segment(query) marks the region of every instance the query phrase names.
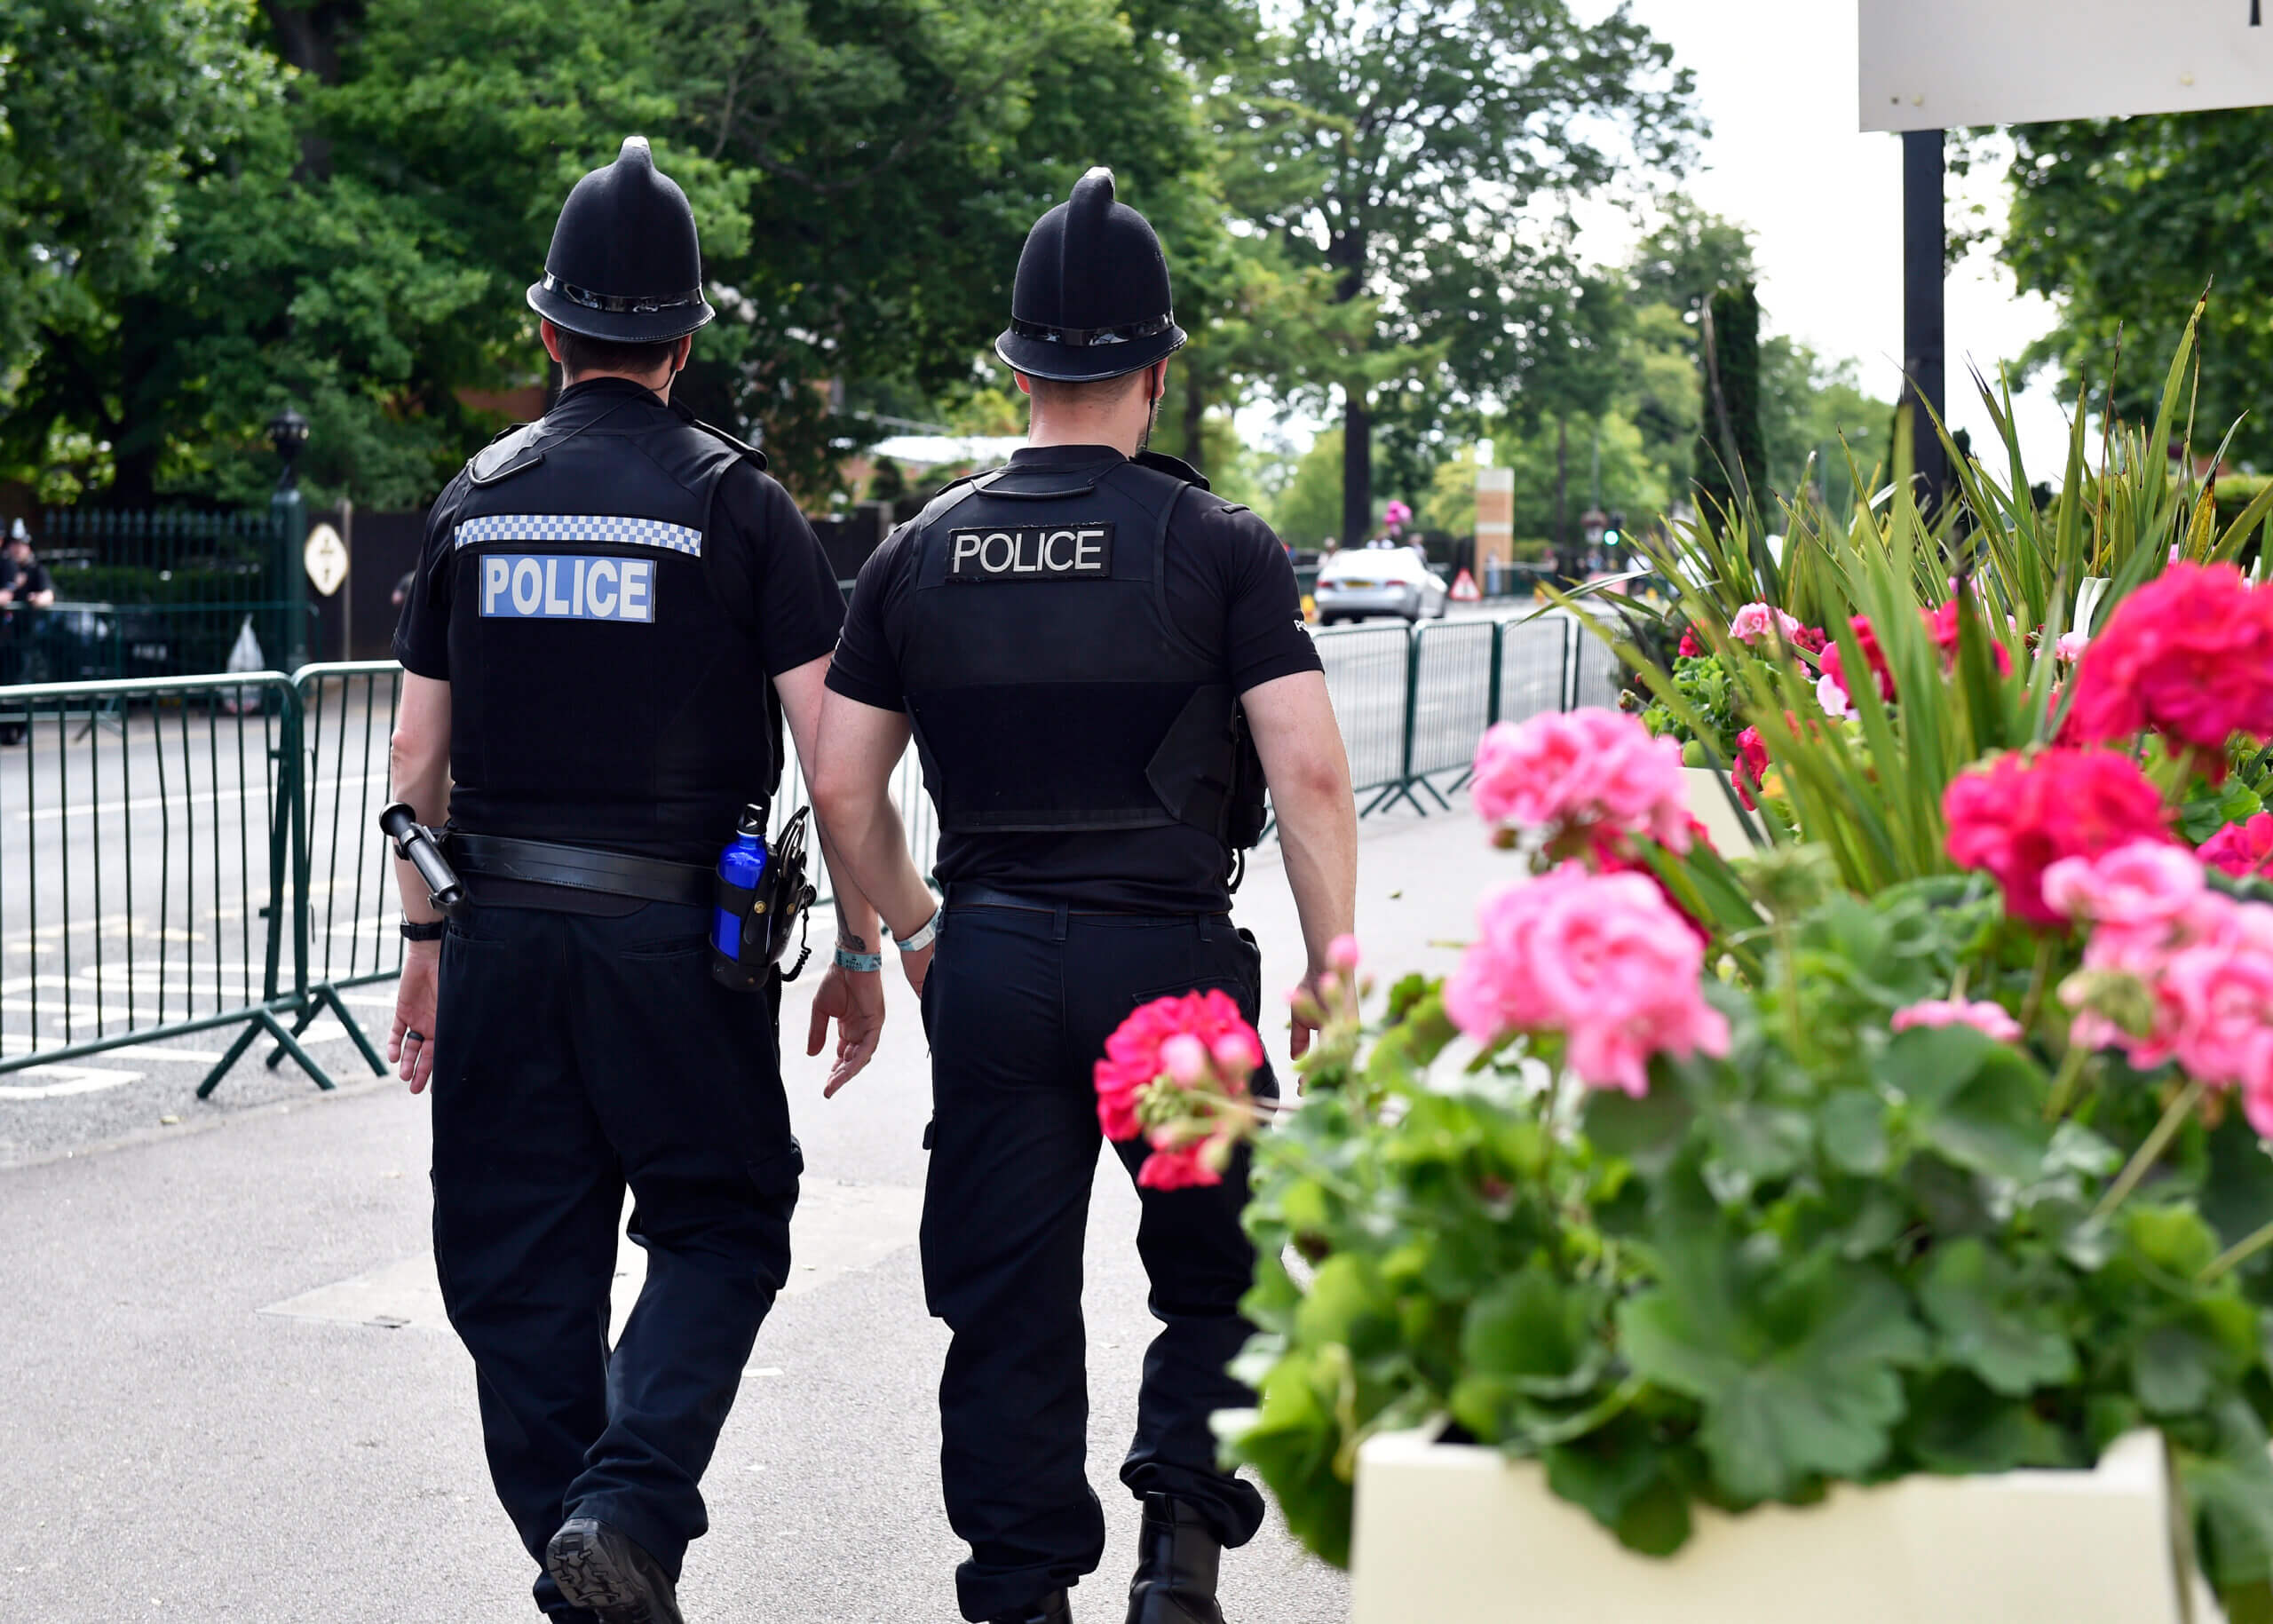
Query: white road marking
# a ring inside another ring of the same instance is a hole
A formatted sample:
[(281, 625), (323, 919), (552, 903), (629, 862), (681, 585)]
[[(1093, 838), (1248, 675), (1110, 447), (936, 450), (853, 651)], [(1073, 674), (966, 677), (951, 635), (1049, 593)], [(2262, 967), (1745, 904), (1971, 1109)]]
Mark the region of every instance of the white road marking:
[(116, 1072), (100, 1068), (60, 1064), (27, 1067), (16, 1074), (25, 1076), (51, 1076), (63, 1080), (44, 1085), (0, 1085), (0, 1101), (40, 1100), (102, 1091), (141, 1080), (143, 1073), (137, 1072)]
[[(921, 1189), (897, 1185), (805, 1182), (792, 1224), (793, 1268), (780, 1296), (809, 1295), (848, 1273), (864, 1271), (917, 1242), (922, 1205)], [(431, 1253), (422, 1252), (349, 1279), (321, 1287), (258, 1311), (275, 1317), (386, 1328), (449, 1331)], [(644, 1284), (646, 1255), (638, 1246), (621, 1241), (613, 1290), (613, 1339)]]

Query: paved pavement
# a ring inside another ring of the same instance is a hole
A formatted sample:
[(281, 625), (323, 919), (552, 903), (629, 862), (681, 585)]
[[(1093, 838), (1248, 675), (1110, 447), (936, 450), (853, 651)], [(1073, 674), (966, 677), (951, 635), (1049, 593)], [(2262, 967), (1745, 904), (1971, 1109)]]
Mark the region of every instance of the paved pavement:
[[(102, 1062), (143, 1076), (91, 1093), (0, 1102), (0, 1352), (13, 1401), (0, 1409), (10, 1516), (0, 1521), (0, 1620), (114, 1624), (122, 1620), (487, 1623), (527, 1618), (527, 1568), (486, 1484), (466, 1356), (439, 1322), (426, 1251), (427, 1110), (392, 1082), (358, 1082), (323, 1097), (296, 1078), (242, 1066), (209, 1105), (192, 1099), (196, 1066), (135, 1054)], [(945, 1337), (923, 1312), (913, 1239), (927, 1085), (920, 1030), (903, 993), (878, 1062), (836, 1101), (821, 1102), (818, 1065), (793, 1065), (791, 1097), (810, 1170), (796, 1232), (798, 1276), (767, 1324), (707, 1484), (714, 1530), (692, 1553), (683, 1596), (694, 1620), (952, 1620), (956, 1547), (937, 1502), (934, 1391)], [(1113, 1526), (1107, 1567), (1074, 1598), (1081, 1619), (1117, 1620), (1137, 1514), (1111, 1474), (1129, 1430), (1148, 1318), (1132, 1241), (1136, 1204), (1113, 1163), (1097, 1188), (1089, 1261), (1093, 1473)], [(1361, 865), (1360, 931), (1376, 964), (1445, 968), (1498, 862), (1467, 814), (1369, 821)], [(1324, 1624), (1347, 1616), (1346, 1582), (1295, 1549), (1275, 1518), (1254, 1545), (1227, 1560), (1224, 1603), (1239, 1624)], [(1301, 954), (1275, 851), (1254, 862), (1240, 911), (1266, 943), (1265, 986), (1290, 985)], [(317, 1052), (353, 1077), (345, 1042), (331, 1038)], [(806, 1000), (792, 988), (784, 1029), (802, 1030)]]

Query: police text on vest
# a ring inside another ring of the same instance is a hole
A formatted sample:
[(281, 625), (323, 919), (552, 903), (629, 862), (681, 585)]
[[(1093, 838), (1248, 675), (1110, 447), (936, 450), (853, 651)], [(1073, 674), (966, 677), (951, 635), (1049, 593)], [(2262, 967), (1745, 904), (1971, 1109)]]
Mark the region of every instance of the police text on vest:
[(481, 558), (480, 615), (486, 617), (596, 620), (652, 623), (654, 617), (654, 560), (584, 555), (522, 555), (491, 553)]
[(950, 532), (948, 579), (969, 581), (1000, 581), (1110, 576), (1113, 524), (1104, 523), (960, 529)]

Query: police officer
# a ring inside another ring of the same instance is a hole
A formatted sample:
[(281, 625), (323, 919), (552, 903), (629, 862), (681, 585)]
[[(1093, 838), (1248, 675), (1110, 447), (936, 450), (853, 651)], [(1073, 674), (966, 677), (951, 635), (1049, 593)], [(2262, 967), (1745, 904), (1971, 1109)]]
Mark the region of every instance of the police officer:
[[(780, 779), (782, 719), (810, 763), (825, 670), (843, 613), (839, 590), (816, 538), (754, 449), (700, 423), (669, 397), (696, 329), (709, 321), (693, 213), (636, 137), (570, 193), (530, 303), (566, 385), (550, 412), (479, 453), (437, 501), (394, 645), (407, 672), (392, 752), (394, 790), (423, 822), (450, 815), (445, 846), (469, 899), (445, 927), (408, 865), (400, 867), (408, 945), (390, 1052), (415, 1091), (432, 1081), (435, 1258), (446, 1305), (475, 1363), (487, 1454), (498, 1494), (542, 1571), (534, 1588), (540, 1610), (579, 1624), (669, 1624), (685, 1547), (707, 1527), (699, 1486), (757, 1331), (784, 1278), (802, 1159), (788, 1121), (778, 1058), (779, 977), (748, 994), (713, 980), (708, 948), (713, 867), (745, 804), (768, 800)], [(883, 1020), (873, 911), (839, 879), (841, 950), (818, 991), (809, 1053), (840, 1023), (833, 1089), (867, 1063)], [(639, 1299), (610, 1352), (610, 1289), (626, 1185), (648, 1266)]]
[[(970, 1548), (957, 1580), (965, 1617), (1015, 1624), (1066, 1624), (1069, 1588), (1103, 1559), (1105, 1517), (1083, 1470), (1087, 1405), (1081, 1296), (1085, 1222), (1100, 1137), (1091, 1071), (1109, 1034), (1139, 1002), (1200, 987), (1223, 988), (1255, 1020), (1261, 994), (1258, 948), (1228, 916), (1237, 850), (1258, 837), (1267, 779), (1313, 976), (1353, 915), (1356, 825), (1348, 766), (1287, 552), (1256, 515), (1215, 496), (1192, 468), (1144, 448), (1179, 330), (1159, 241), (1097, 168), (1033, 228), (1017, 267), (1011, 322), (996, 348), (1033, 401), (1029, 443), (1003, 468), (947, 487), (862, 569), (829, 679), (815, 802), (897, 937), (924, 941), (930, 896), (898, 879), (888, 776), (913, 732), (939, 816), (945, 911), (923, 1001), (933, 1050), (934, 1118), (922, 1244), (928, 1303), (954, 1332), (941, 1384), (944, 1491), (952, 1525)], [(1224, 1371), (1250, 1329), (1236, 1311), (1254, 1262), (1239, 1224), (1247, 1168), (1242, 1156), (1217, 1188), (1141, 1192), (1139, 1248), (1160, 1329), (1146, 1357), (1136, 1437), (1120, 1475), (1144, 1506), (1131, 1624), (1221, 1624), (1215, 1593), (1219, 1549), (1250, 1539), (1264, 1510), (1257, 1490), (1218, 1468), (1210, 1414), (1253, 1400)], [(1118, 1147), (1133, 1174), (1144, 1147)]]

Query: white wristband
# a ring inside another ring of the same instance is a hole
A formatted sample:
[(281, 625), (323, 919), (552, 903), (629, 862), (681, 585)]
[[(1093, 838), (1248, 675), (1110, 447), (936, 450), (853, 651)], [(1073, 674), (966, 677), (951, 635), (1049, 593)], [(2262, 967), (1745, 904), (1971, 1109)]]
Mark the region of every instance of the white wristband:
[(932, 916), (919, 929), (906, 939), (895, 938), (895, 946), (903, 953), (917, 952), (932, 946), (938, 936), (944, 913), (942, 908), (935, 911)]

